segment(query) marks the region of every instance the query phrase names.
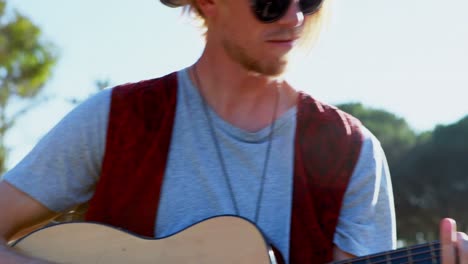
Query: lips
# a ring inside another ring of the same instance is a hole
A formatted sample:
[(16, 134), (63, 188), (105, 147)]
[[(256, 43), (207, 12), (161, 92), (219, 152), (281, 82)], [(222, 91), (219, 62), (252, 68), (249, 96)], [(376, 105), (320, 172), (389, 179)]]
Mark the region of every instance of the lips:
[(293, 36), (291, 37), (287, 36), (289, 37), (277, 38), (273, 38), (266, 40), (269, 42), (289, 42), (298, 40), (301, 37), (299, 36)]
[(294, 29), (285, 29), (277, 30), (274, 32), (269, 32), (271, 33), (266, 36), (266, 42), (269, 46), (270, 47), (275, 49), (279, 49), (283, 51), (288, 51), (294, 47), (301, 36), (302, 31), (299, 27)]
[(275, 43), (285, 43), (294, 42), (298, 39), (281, 39), (279, 40), (268, 40), (268, 42)]
[(284, 39), (271, 39), (266, 42), (270, 44), (270, 46), (281, 48), (284, 49), (292, 49), (295, 45), (298, 39), (299, 38), (286, 38)]

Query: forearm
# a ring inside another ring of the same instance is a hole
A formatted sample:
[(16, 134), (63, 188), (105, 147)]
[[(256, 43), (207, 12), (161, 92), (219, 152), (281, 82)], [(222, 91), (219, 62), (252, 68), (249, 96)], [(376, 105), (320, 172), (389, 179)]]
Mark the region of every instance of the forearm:
[(22, 263), (35, 264), (44, 264), (48, 262), (31, 259), (22, 255), (10, 248), (7, 244), (13, 237), (17, 238), (25, 232), (32, 231), (32, 228), (55, 216), (55, 213), (51, 211), (40, 203), (25, 193), (15, 187), (6, 181), (0, 181), (0, 263), (3, 264)]

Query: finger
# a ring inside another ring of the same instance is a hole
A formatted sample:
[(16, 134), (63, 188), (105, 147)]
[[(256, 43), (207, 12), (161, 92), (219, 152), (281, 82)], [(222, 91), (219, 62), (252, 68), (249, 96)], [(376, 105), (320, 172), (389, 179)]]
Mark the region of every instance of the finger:
[(468, 237), (465, 233), (459, 232), (457, 234), (457, 244), (460, 263), (461, 264), (468, 264)]
[(456, 226), (456, 222), (452, 219), (446, 218), (441, 220), (440, 225), (440, 233), (441, 251), (442, 257), (441, 255), (442, 264), (456, 264), (456, 259), (455, 248), (457, 239)]

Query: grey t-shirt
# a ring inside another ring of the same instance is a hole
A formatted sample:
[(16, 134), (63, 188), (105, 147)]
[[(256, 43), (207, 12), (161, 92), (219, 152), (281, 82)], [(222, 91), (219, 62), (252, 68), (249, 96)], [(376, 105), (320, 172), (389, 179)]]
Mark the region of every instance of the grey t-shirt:
[[(186, 69), (178, 73), (179, 85), (175, 121), (170, 149), (156, 222), (156, 237), (168, 236), (204, 219), (217, 215), (236, 214), (209, 127), (208, 119), (203, 110), (200, 94), (189, 78)], [(105, 146), (107, 125), (111, 96), (111, 89), (102, 92), (77, 107), (42, 139), (26, 158), (4, 176), (5, 180), (27, 193), (53, 211), (62, 211), (90, 199), (93, 194), (95, 185), (99, 178)], [(362, 127), (365, 139), (355, 168), (345, 196), (334, 239), (335, 244), (343, 250), (356, 255), (365, 255), (394, 248), (396, 244), (395, 220), (391, 182), (386, 160), (379, 142), (366, 128)], [(289, 257), (289, 239), (292, 195), (293, 147), (297, 108), (293, 107), (276, 120), (271, 149), (257, 225), (269, 241), (277, 247), (285, 257)], [(234, 199), (240, 209), (239, 215), (253, 221), (255, 213), (268, 140), (270, 126), (253, 133), (246, 131), (227, 123), (209, 108), (234, 195)]]

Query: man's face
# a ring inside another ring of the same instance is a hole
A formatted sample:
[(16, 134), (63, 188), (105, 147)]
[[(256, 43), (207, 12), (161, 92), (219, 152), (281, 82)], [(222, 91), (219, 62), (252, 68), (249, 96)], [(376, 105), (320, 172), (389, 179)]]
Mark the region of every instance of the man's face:
[(220, 44), (228, 56), (233, 60), (239, 63), (247, 70), (270, 76), (274, 76), (283, 73), (287, 65), (288, 58), (292, 50), (297, 44), (298, 40), (302, 35), (305, 23), (308, 18), (303, 16), (298, 7), (298, 0), (294, 0), (288, 9), (287, 13), (279, 20), (272, 23), (263, 23), (257, 20), (251, 9), (249, 0), (219, 0), (217, 8), (218, 10), (216, 17), (210, 22), (208, 34), (214, 34), (213, 38)]

